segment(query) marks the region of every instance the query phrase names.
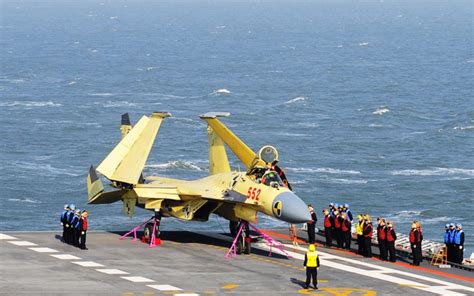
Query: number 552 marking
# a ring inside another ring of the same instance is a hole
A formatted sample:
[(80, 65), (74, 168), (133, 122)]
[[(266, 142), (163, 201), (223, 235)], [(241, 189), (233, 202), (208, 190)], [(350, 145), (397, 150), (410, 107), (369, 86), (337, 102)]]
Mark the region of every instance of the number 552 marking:
[(256, 188), (252, 187), (248, 188), (247, 199), (251, 199), (254, 200), (259, 201), (259, 196), (261, 192), (261, 189)]

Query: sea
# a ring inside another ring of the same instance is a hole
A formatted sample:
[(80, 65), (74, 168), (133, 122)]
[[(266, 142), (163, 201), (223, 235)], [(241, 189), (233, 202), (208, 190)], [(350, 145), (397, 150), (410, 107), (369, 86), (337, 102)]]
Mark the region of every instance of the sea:
[[(321, 228), (321, 210), (331, 202), (348, 203), (355, 214), (364, 213), (394, 221), (397, 232), (408, 233), (412, 220), (420, 220), (425, 238), (442, 242), (445, 223), (462, 223), (466, 238), (466, 258), (474, 251), (474, 86), (473, 1), (372, 0), (259, 0), (165, 0), (161, 1), (105, 0), (58, 1), (1, 0), (0, 12), (0, 231), (60, 230), (59, 217), (64, 205), (71, 203), (90, 212), (90, 229), (95, 230), (126, 230), (150, 217), (150, 212), (139, 209), (132, 219), (123, 214), (121, 202), (110, 205), (87, 205), (86, 181), (88, 167), (98, 164), (120, 140), (120, 115), (128, 112), (133, 123), (157, 110), (174, 114), (162, 124), (143, 174), (190, 179), (208, 176), (208, 152), (206, 125), (198, 116), (210, 111), (231, 112), (223, 122), (255, 151), (267, 143), (278, 148), (280, 161), (296, 194), (316, 208)], [(172, 218), (164, 220), (162, 230), (193, 230), (228, 231), (225, 219), (212, 215), (208, 222), (185, 222)], [(287, 227), (286, 223), (260, 215), (258, 228)], [(234, 157), (230, 158), (234, 170), (244, 170), (244, 166)]]

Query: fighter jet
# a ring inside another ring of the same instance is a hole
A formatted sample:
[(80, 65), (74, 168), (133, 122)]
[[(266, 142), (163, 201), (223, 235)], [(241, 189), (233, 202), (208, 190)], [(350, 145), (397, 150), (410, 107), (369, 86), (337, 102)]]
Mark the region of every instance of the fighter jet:
[[(209, 176), (195, 180), (186, 180), (174, 179), (157, 176), (143, 176), (143, 170), (156, 136), (163, 120), (172, 115), (165, 112), (156, 112), (149, 116), (144, 116), (132, 127), (128, 114), (122, 115), (121, 133), (123, 138), (96, 168), (91, 165), (87, 180), (88, 204), (106, 204), (118, 201), (123, 201), (123, 211), (130, 216), (134, 215), (136, 206), (156, 212), (154, 217), (172, 217), (189, 221), (208, 221), (211, 214), (216, 214), (230, 221), (230, 227), (235, 234), (235, 227), (239, 221), (256, 223), (258, 212), (289, 223), (301, 223), (311, 220), (306, 204), (288, 188), (274, 169), (274, 165), (278, 159), (278, 151), (272, 146), (263, 146), (257, 154), (221, 122), (218, 117), (230, 116), (230, 113), (207, 113), (199, 117), (208, 123), (207, 131), (209, 146)], [(226, 145), (247, 168), (244, 172), (232, 170), (229, 164)], [(106, 191), (97, 172), (110, 181), (114, 190)], [(145, 232), (149, 235), (153, 230), (153, 225), (146, 225)]]

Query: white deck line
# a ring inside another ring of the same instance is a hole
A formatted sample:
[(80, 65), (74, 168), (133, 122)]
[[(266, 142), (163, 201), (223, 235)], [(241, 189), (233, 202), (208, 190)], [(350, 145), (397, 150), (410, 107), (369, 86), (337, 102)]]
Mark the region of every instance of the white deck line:
[(125, 275), (130, 273), (117, 269), (96, 269), (96, 271), (107, 274), (112, 275)]
[(27, 241), (8, 241), (9, 243), (19, 246), (37, 246), (37, 244)]
[(18, 238), (15, 238), (15, 237), (0, 233), (0, 240), (13, 240)]
[(57, 250), (46, 247), (35, 247), (33, 248), (28, 248), (31, 250), (41, 253), (57, 253), (60, 251), (57, 251)]
[(182, 291), (182, 289), (169, 285), (147, 285), (148, 287), (161, 291)]
[(73, 255), (65, 254), (53, 254), (49, 255), (51, 256), (58, 259), (65, 260), (81, 260), (81, 258)]
[(91, 261), (78, 261), (76, 262), (72, 262), (72, 263), (85, 267), (104, 267), (104, 265)]
[(124, 276), (120, 278), (133, 282), (140, 283), (150, 282), (154, 282), (154, 280), (139, 276)]

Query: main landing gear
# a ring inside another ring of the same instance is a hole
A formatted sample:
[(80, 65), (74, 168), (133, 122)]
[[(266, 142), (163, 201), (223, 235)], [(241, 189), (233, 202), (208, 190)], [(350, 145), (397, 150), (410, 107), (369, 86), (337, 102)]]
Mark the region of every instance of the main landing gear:
[(154, 238), (159, 240), (160, 236), (160, 225), (162, 216), (160, 211), (155, 211), (154, 222), (148, 222), (145, 226), (143, 235), (145, 236), (148, 242), (152, 242), (153, 236), (153, 230), (155, 233)]

